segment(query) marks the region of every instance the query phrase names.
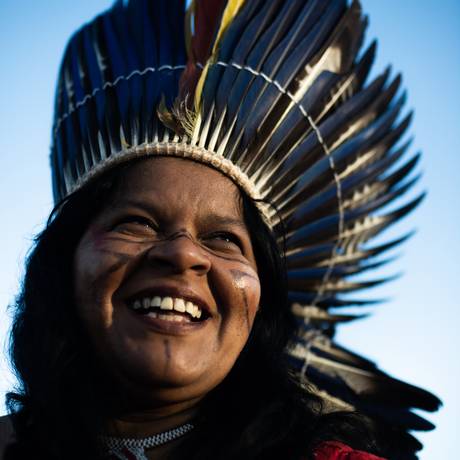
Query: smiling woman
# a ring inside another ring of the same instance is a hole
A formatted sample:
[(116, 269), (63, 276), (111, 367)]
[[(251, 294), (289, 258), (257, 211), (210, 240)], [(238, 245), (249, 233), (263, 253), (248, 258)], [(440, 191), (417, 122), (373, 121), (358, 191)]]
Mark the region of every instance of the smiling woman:
[[(141, 398), (146, 407), (173, 402), (196, 403), (220, 383), (229, 372), (247, 341), (259, 305), (260, 287), (256, 263), (249, 233), (245, 225), (238, 188), (231, 180), (211, 168), (182, 159), (160, 157), (139, 162), (129, 167), (111, 201), (88, 227), (76, 250), (74, 263), (76, 308), (89, 333), (100, 360), (121, 384), (125, 397)], [(193, 176), (193, 181), (182, 179)]]
[(397, 145), (409, 122), (397, 119), (403, 100), (394, 101), (400, 78), (388, 82), (388, 71), (366, 85), (375, 47), (359, 54), (365, 23), (359, 4), (341, 0), (247, 1), (195, 0), (186, 12), (184, 1), (117, 1), (112, 8), (79, 30), (69, 42), (59, 75), (51, 161), (56, 206), (28, 259), (22, 291), (15, 307), (11, 354), (21, 387), (7, 396), (10, 416), (0, 419), (0, 448), (6, 460), (28, 459), (211, 459), (368, 460), (380, 458), (412, 459), (420, 445), (407, 431), (432, 427), (411, 408), (434, 410), (440, 402), (432, 394), (383, 374), (374, 364), (332, 342), (336, 324), (355, 317), (334, 312), (334, 308), (366, 303), (345, 294), (377, 283), (350, 278), (383, 263), (374, 259), (402, 240), (369, 247), (368, 241), (416, 206), (420, 198), (386, 214), (377, 212), (409, 189), (413, 182), (407, 179), (418, 158), (399, 164), (407, 145)]
[[(254, 405), (266, 400), (268, 407), (286, 383), (275, 365), (272, 371), (273, 383), (263, 385), (268, 373), (250, 377), (247, 368), (266, 370), (279, 360), (292, 325), (287, 308), (278, 308), (285, 303), (281, 265), (275, 243), (254, 205), (242, 195), (232, 181), (214, 169), (184, 159), (159, 157), (135, 161), (109, 172), (94, 183), (70, 196), (51, 219), (47, 228), (40, 236), (29, 260), (23, 295), (19, 300), (14, 332), (15, 340), (13, 350), (16, 367), (30, 387), (27, 395), (11, 395), (11, 408), (25, 407), (15, 415), (17, 437), (24, 442), (10, 444), (6, 458), (40, 457), (55, 452), (56, 458), (93, 458), (98, 458), (100, 434), (140, 438), (185, 425), (187, 432), (193, 419), (194, 432), (209, 436), (209, 423), (222, 423), (227, 435), (233, 430), (239, 431), (243, 415), (251, 416)], [(219, 441), (217, 436), (197, 449), (197, 458), (209, 458), (218, 452)], [(175, 446), (173, 442), (147, 453), (147, 458), (161, 458)], [(33, 429), (24, 427), (27, 407), (39, 417)], [(212, 392), (231, 373), (235, 375), (233, 384)], [(257, 313), (261, 325), (252, 327), (256, 313), (263, 303), (263, 311)], [(190, 305), (199, 312), (194, 318), (186, 312)], [(261, 297), (259, 276), (266, 288)], [(216, 408), (213, 398), (219, 399), (224, 398)], [(183, 181), (192, 174), (194, 181)], [(263, 265), (258, 270), (256, 259)]]

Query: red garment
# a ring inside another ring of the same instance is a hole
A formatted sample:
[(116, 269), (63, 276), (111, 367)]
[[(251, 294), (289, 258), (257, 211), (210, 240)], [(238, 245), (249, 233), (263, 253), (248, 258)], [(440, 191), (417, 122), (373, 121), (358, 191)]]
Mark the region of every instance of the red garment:
[(362, 451), (354, 450), (350, 447), (346, 445), (339, 442), (332, 441), (322, 443), (315, 451), (314, 456), (315, 460), (386, 460), (382, 458)]

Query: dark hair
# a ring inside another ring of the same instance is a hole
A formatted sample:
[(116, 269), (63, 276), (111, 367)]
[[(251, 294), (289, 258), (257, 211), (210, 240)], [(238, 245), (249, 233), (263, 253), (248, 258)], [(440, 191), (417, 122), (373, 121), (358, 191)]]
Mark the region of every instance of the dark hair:
[[(19, 382), (18, 388), (7, 395), (7, 404), (17, 435), (17, 441), (8, 451), (7, 458), (80, 459), (101, 458), (96, 437), (102, 428), (106, 411), (101, 390), (105, 377), (93, 362), (91, 350), (73, 305), (72, 264), (75, 249), (87, 226), (113, 196), (128, 165), (114, 169), (70, 196), (53, 211), (45, 229), (37, 238), (27, 261), (22, 290), (16, 301), (10, 340), (11, 361)], [(245, 221), (250, 231), (262, 285), (261, 306), (248, 341), (234, 367), (224, 381), (206, 397), (196, 429), (184, 442), (188, 447), (178, 449), (173, 458), (202, 459), (305, 458), (319, 441), (332, 439), (341, 440), (357, 448), (376, 451), (376, 446), (368, 432), (367, 424), (359, 417), (352, 414), (321, 415), (321, 400), (307, 388), (301, 387), (291, 375), (283, 352), (295, 326), (287, 302), (287, 291), (284, 265), (274, 236), (264, 223), (254, 203), (242, 193), (242, 204)]]

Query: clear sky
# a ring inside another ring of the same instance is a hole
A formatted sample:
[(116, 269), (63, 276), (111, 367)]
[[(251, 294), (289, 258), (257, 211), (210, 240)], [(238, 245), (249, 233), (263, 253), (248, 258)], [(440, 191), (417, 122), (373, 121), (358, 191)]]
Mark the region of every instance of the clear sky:
[[(411, 229), (417, 229), (415, 237), (405, 246), (390, 272), (404, 271), (404, 277), (371, 293), (377, 297), (391, 297), (391, 301), (376, 308), (372, 318), (346, 326), (338, 334), (338, 341), (377, 361), (384, 370), (433, 391), (444, 400), (443, 410), (429, 417), (439, 428), (420, 437), (426, 446), (420, 456), (422, 460), (453, 458), (457, 449), (460, 375), (458, 326), (460, 318), (456, 297), (459, 282), (460, 239), (458, 229), (460, 222), (460, 194), (458, 190), (460, 167), (460, 1), (452, 0), (362, 0), (364, 9), (370, 17), (367, 39), (378, 37), (377, 72), (392, 62), (393, 72), (402, 71), (409, 98), (408, 108), (415, 108), (415, 118), (410, 132), (415, 138), (411, 152), (421, 150), (424, 154), (419, 170), (423, 175), (418, 191), (428, 189), (428, 197), (420, 208), (395, 230), (399, 234)], [(52, 205), (48, 159), (55, 76), (66, 40), (75, 29), (111, 4), (111, 0), (47, 0), (43, 3), (32, 0), (0, 0), (0, 212), (2, 224), (0, 244), (0, 343), (4, 350), (9, 318), (5, 308), (14, 298), (22, 272), (23, 260), (35, 234), (42, 228)], [(15, 383), (4, 360), (0, 359), (0, 397)], [(0, 402), (0, 414), (6, 411)]]

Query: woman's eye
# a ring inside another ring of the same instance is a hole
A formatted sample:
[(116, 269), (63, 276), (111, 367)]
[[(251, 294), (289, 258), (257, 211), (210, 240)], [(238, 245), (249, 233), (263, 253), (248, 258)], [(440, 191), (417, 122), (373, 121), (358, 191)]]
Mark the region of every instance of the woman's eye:
[(204, 238), (205, 244), (212, 249), (219, 251), (238, 252), (242, 253), (242, 246), (241, 242), (239, 238), (233, 234), (229, 233), (214, 233), (216, 234), (209, 235)]
[(154, 225), (149, 219), (139, 216), (129, 216), (119, 220), (114, 226), (112, 230), (122, 233), (132, 235), (149, 235), (155, 234)]

